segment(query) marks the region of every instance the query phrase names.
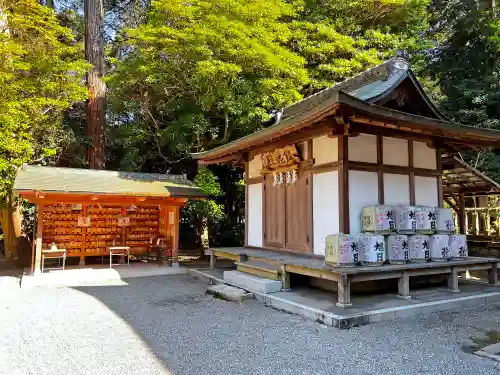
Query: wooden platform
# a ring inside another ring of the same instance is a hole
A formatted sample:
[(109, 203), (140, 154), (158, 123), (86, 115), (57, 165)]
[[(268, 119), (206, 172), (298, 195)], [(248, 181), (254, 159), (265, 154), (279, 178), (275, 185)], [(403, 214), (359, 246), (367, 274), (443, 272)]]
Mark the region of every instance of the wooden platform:
[[(441, 262), (411, 263), (400, 265), (367, 266), (353, 267), (331, 267), (325, 264), (323, 259), (317, 257), (284, 253), (261, 249), (239, 248), (213, 248), (208, 250), (211, 256), (211, 266), (214, 267), (216, 257), (235, 260), (240, 271), (246, 272), (253, 268), (257, 270), (256, 275), (274, 274), (278, 271), (285, 290), (290, 288), (290, 273), (305, 275), (316, 278), (337, 282), (338, 290), (338, 307), (351, 307), (350, 288), (350, 283), (357, 282), (388, 279), (398, 279), (398, 294), (400, 298), (410, 299), (409, 278), (413, 276), (444, 274), (448, 276), (448, 283), (449, 289), (455, 292), (459, 292), (458, 283), (458, 275), (463, 272), (473, 270), (487, 270), (490, 284), (498, 284), (498, 267), (500, 259), (492, 258), (469, 257), (465, 260)], [(267, 262), (270, 266), (266, 268)]]

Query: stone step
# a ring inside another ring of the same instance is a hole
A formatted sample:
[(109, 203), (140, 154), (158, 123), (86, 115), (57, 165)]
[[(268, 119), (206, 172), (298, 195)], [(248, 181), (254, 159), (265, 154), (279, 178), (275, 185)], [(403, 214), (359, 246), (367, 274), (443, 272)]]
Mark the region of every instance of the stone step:
[(279, 265), (253, 260), (242, 262), (235, 262), (238, 271), (258, 276), (277, 281), (281, 279), (280, 269)]
[(251, 292), (270, 293), (278, 292), (282, 290), (282, 282), (261, 277), (238, 271), (224, 271), (223, 277), (225, 282), (236, 286), (244, 289)]
[(219, 284), (215, 285), (212, 285), (207, 288), (207, 293), (220, 297), (227, 300), (237, 302), (241, 302), (253, 298), (253, 294), (239, 288), (224, 284)]

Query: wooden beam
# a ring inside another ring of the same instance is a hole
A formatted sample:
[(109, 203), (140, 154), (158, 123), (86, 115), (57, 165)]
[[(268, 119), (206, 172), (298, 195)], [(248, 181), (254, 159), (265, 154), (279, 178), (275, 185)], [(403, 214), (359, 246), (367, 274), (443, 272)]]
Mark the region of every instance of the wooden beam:
[(403, 174), (407, 175), (411, 173), (415, 175), (421, 176), (436, 177), (440, 177), (441, 173), (437, 170), (418, 168), (402, 166), (390, 165), (381, 165), (377, 163), (373, 163), (353, 161), (348, 162), (349, 169), (355, 170), (359, 170), (377, 172), (380, 170), (385, 173), (398, 174)]
[(336, 161), (334, 162), (326, 163), (312, 166), (305, 169), (307, 171), (309, 171), (314, 174), (327, 172), (339, 170), (342, 168), (343, 162), (344, 161)]
[(33, 203), (46, 205), (51, 204), (97, 204), (95, 203), (106, 204), (127, 205), (136, 204), (153, 206), (157, 206), (161, 204), (165, 204), (177, 206), (181, 206), (185, 205), (187, 198), (172, 198), (166, 197), (162, 198), (142, 197), (135, 197), (113, 196), (108, 195), (104, 196), (96, 196), (97, 199), (92, 199), (92, 196), (86, 195), (60, 194), (43, 195), (45, 198), (37, 198), (32, 194), (21, 194), (22, 197)]

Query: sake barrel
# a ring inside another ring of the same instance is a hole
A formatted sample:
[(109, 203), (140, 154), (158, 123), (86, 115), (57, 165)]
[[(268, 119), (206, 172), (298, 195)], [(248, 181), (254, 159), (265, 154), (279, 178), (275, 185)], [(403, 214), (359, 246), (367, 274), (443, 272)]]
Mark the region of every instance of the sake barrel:
[(395, 230), (395, 225), (393, 213), (393, 209), (391, 206), (381, 205), (377, 205), (373, 206), (365, 207), (362, 210), (361, 220), (362, 232), (371, 232), (381, 234), (386, 234), (390, 233)]
[(454, 231), (454, 223), (452, 214), (452, 210), (449, 208), (436, 208), (436, 229), (438, 233), (443, 233), (452, 234)]
[(358, 245), (359, 236), (340, 233), (327, 236), (325, 242), (325, 263), (332, 266), (353, 267), (360, 261), (359, 244)]
[(377, 266), (381, 265), (385, 262), (386, 258), (385, 244), (384, 237), (380, 235), (363, 234), (359, 236), (359, 247), (361, 258), (363, 265), (372, 266)]
[(430, 259), (429, 242), (429, 235), (423, 235), (417, 234), (419, 235), (414, 235), (409, 237), (409, 241), (408, 242), (409, 246), (410, 260), (412, 262), (425, 262)]
[(454, 234), (449, 236), (449, 244), (450, 256), (452, 260), (462, 260), (468, 258), (468, 249), (466, 235), (462, 234)]
[(386, 245), (387, 253), (387, 258), (390, 264), (405, 264), (409, 259), (409, 253), (408, 236), (399, 234), (393, 234), (388, 236), (387, 237), (387, 247)]
[(429, 244), (431, 259), (433, 261), (446, 261), (450, 258), (449, 241), (449, 236), (445, 234), (436, 234), (429, 237)]
[(420, 206), (415, 209), (416, 228), (416, 232), (422, 234), (434, 234), (436, 231), (436, 213), (435, 208), (431, 207)]
[(396, 231), (401, 234), (414, 234), (416, 230), (415, 207), (411, 206), (404, 206), (396, 206), (394, 210), (395, 213)]

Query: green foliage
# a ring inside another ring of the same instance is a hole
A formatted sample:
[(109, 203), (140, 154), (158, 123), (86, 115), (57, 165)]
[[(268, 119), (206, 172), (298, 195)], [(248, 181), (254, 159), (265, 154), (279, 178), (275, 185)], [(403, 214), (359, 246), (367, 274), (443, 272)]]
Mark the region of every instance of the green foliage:
[[(473, 126), (496, 129), (500, 130), (500, 20), (492, 9), (492, 1), (452, 0), (448, 1), (436, 0), (434, 4), (434, 12), (429, 34), (435, 46), (427, 55), (426, 72), (437, 84), (440, 91), (441, 107), (448, 117), (455, 121)], [(485, 150), (480, 153), (468, 152), (463, 154), (465, 160), (497, 180), (500, 176), (500, 156)]]
[(292, 35), (282, 18), (294, 16), (296, 12), (293, 5), (284, 1), (270, 2), (266, 1), (226, 0), (216, 2), (212, 0), (195, 0), (187, 7), (183, 1), (158, 0), (152, 3), (148, 22), (138, 28), (127, 31), (129, 54), (123, 61), (115, 60), (116, 68), (109, 81), (114, 109), (119, 113), (132, 114), (118, 120), (121, 124), (126, 121), (144, 129), (151, 143), (161, 149), (168, 160), (185, 155), (192, 151), (205, 149), (249, 133), (259, 128), (262, 121), (268, 119), (270, 110), (283, 107), (301, 98), (300, 89), (308, 80), (303, 58), (290, 51), (283, 45)]
[[(208, 236), (209, 229), (217, 225), (225, 218), (224, 205), (218, 203), (214, 200), (209, 198), (221, 196), (222, 192), (220, 184), (217, 177), (206, 167), (201, 167), (194, 181), (203, 193), (209, 196), (206, 200), (193, 200), (189, 201), (183, 211), (183, 216), (195, 231), (199, 237)], [(205, 246), (208, 246), (208, 238), (202, 238), (201, 243), (206, 242)]]
[(73, 45), (73, 36), (70, 30), (60, 25), (53, 11), (33, 0), (21, 0), (14, 2), (6, 0), (0, 0), (0, 77), (0, 182), (0, 205), (5, 202), (5, 197), (9, 195), (16, 170), (23, 164), (34, 160), (54, 157), (60, 150), (61, 144), (65, 139), (65, 133), (61, 127), (61, 113), (76, 101), (86, 99), (86, 90), (81, 81), (87, 67), (84, 61), (74, 58), (79, 46)]

